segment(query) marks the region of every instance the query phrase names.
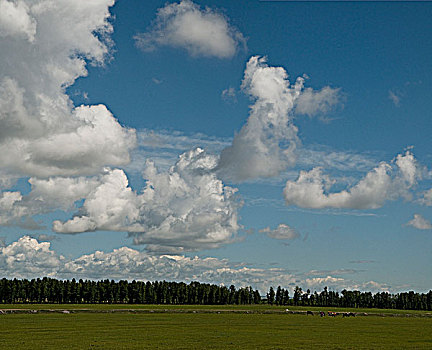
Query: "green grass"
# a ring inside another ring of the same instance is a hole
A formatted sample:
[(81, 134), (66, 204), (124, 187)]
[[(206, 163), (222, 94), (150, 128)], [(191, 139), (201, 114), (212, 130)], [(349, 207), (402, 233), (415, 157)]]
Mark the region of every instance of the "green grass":
[(408, 317), (380, 317), (374, 316), (350, 318), (335, 317), (337, 318), (273, 313), (196, 313), (76, 313), (66, 314), (56, 313), (16, 314), (0, 315), (0, 349), (11, 349), (244, 349), (309, 349), (321, 347), (333, 349), (432, 349), (432, 318)]
[(398, 314), (402, 315), (406, 314), (413, 315), (432, 315), (432, 311), (409, 310), (387, 309), (348, 308), (326, 307), (294, 306), (271, 306), (266, 304), (254, 305), (171, 305), (125, 304), (0, 304), (0, 309), (15, 309), (38, 310), (44, 310), (49, 309), (56, 310), (61, 309), (72, 310), (87, 309), (85, 310), (101, 311), (125, 309), (165, 311), (164, 310), (172, 311), (177, 310), (190, 311), (194, 310), (199, 311), (225, 311), (276, 312), (285, 312), (286, 308), (292, 311), (302, 311), (311, 310), (315, 312), (323, 311), (346, 312), (377, 314)]

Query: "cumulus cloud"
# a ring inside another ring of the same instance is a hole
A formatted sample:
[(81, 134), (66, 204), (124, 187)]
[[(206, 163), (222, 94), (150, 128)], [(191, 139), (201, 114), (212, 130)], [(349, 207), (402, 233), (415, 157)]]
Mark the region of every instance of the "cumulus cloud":
[(180, 155), (177, 163), (167, 171), (159, 172), (152, 161), (147, 161), (143, 175), (147, 185), (139, 195), (130, 188), (125, 173), (120, 169), (111, 170), (101, 177), (100, 182), (87, 196), (82, 207), (75, 217), (65, 222), (54, 221), (53, 228), (56, 232), (71, 233), (100, 230), (128, 231), (136, 244), (148, 244), (148, 250), (173, 252), (214, 248), (232, 241), (239, 227), (237, 211), (241, 205), (235, 195), (236, 189), (224, 185), (212, 171), (217, 163), (217, 157), (206, 154), (203, 150), (198, 148)]
[[(148, 159), (152, 159), (158, 168), (166, 170), (177, 161), (178, 155), (188, 150), (198, 147), (205, 149), (208, 153), (215, 154), (219, 154), (223, 149), (232, 145), (233, 137), (219, 137), (207, 135), (200, 133), (190, 134), (174, 130), (157, 130), (142, 129), (137, 132), (138, 147), (132, 151), (132, 162), (124, 168), (128, 174), (140, 174), (142, 170), (142, 164)], [(367, 172), (377, 164), (376, 158), (371, 153), (357, 153), (347, 150), (339, 151), (324, 145), (320, 144), (318, 145), (305, 145), (298, 149), (296, 166), (301, 169), (321, 166), (327, 170), (342, 172), (358, 173)]]
[[(272, 67), (267, 64), (265, 57), (253, 56), (247, 63), (241, 88), (256, 102), (250, 107), (250, 114), (246, 123), (234, 138), (231, 146), (224, 149), (221, 153), (218, 170), (222, 178), (234, 181), (241, 181), (263, 177), (272, 177), (277, 175), (288, 167), (293, 166), (296, 161), (296, 149), (300, 142), (297, 136), (297, 128), (293, 123), (294, 108), (298, 100), (303, 93), (307, 95), (301, 103), (300, 108), (311, 113), (320, 110), (324, 111), (325, 100), (322, 96), (322, 91), (316, 93), (309, 89), (304, 90), (304, 78), (298, 77), (294, 84), (290, 84), (287, 73), (283, 67)], [(325, 91), (333, 90), (327, 87)], [(336, 96), (337, 92), (332, 93)]]
[(7, 191), (0, 194), (0, 225), (19, 224), (19, 221), (28, 214), (28, 209), (24, 206), (21, 205), (22, 197), (21, 193), (16, 191)]
[(167, 131), (163, 130), (159, 131), (143, 129), (138, 131), (137, 135), (138, 145), (136, 149), (132, 152), (132, 160), (130, 164), (124, 168), (128, 173), (141, 174), (143, 169), (143, 165), (147, 159), (151, 159), (160, 170), (167, 170), (177, 161), (180, 154), (195, 148), (202, 148), (211, 154), (217, 154), (231, 143), (232, 138), (223, 138), (211, 136), (199, 133), (189, 134), (178, 131)]
[(431, 222), (424, 218), (422, 215), (418, 214), (414, 214), (414, 218), (407, 223), (407, 225), (412, 226), (415, 228), (422, 230), (427, 230), (432, 229), (432, 225)]
[(233, 284), (239, 287), (250, 285), (264, 293), (272, 286), (280, 285), (286, 288), (292, 288), (297, 285), (314, 290), (320, 290), (325, 286), (334, 290), (351, 289), (375, 291), (388, 290), (387, 285), (371, 281), (363, 283), (329, 275), (309, 277), (310, 273), (294, 274), (279, 268), (255, 268), (231, 263), (228, 259), (192, 257), (181, 255), (153, 255), (126, 247), (122, 247), (109, 252), (98, 251), (72, 259), (68, 259), (56, 253), (51, 247), (50, 241), (39, 243), (36, 239), (24, 236), (17, 241), (0, 248), (0, 273), (7, 278), (35, 278), (45, 276), (60, 278), (106, 279), (149, 280), (164, 280), (189, 282), (194, 281), (227, 285)]
[(50, 249), (50, 242), (42, 242), (40, 243), (35, 239), (28, 236), (24, 236), (17, 241), (0, 248), (0, 269), (2, 276), (13, 278), (20, 278), (48, 276), (55, 276), (58, 270), (63, 264), (65, 260), (63, 256), (57, 254)]
[(36, 22), (33, 17), (29, 13), (29, 8), (25, 2), (14, 2), (6, 0), (0, 0), (0, 37), (8, 37), (21, 36), (31, 42), (33, 42), (36, 34)]
[(432, 188), (428, 190), (423, 192), (422, 195), (422, 196), (418, 201), (420, 204), (428, 206), (432, 206)]
[(33, 207), (36, 206), (45, 210), (49, 210), (54, 208), (66, 211), (72, 209), (75, 202), (85, 198), (100, 182), (97, 177), (52, 177), (47, 179), (31, 178), (27, 181), (31, 184), (31, 191), (25, 198), (25, 203)]
[(334, 193), (329, 192), (334, 182), (327, 175), (323, 174), (322, 169), (318, 167), (308, 171), (301, 171), (299, 177), (294, 181), (287, 181), (284, 191), (284, 197), (287, 205), (295, 205), (305, 208), (343, 208), (366, 209), (375, 209), (380, 207), (388, 200), (394, 200), (400, 197), (407, 199), (411, 198), (410, 190), (416, 183), (421, 174), (416, 160), (409, 150), (404, 154), (400, 154), (390, 163), (382, 162), (355, 185), (349, 189)]
[(87, 75), (86, 61), (103, 65), (110, 52), (110, 44), (109, 35), (113, 29), (108, 20), (110, 16), (109, 7), (113, 5), (114, 0), (78, 1), (20, 0), (16, 1), (0, 0), (0, 94), (0, 119), (2, 126), (0, 133), (0, 161), (2, 170), (20, 175), (41, 177), (92, 174), (99, 172), (104, 166), (119, 166), (127, 164), (129, 160), (129, 151), (135, 146), (135, 131), (121, 126), (104, 105), (74, 107), (65, 91), (78, 77)]
[(57, 210), (69, 211), (76, 208), (76, 202), (86, 197), (99, 183), (99, 177), (52, 177), (47, 179), (31, 178), (28, 181), (31, 187), (31, 191), (25, 195), (17, 191), (5, 191), (0, 194), (0, 225), (16, 225), (29, 228), (38, 228), (38, 224), (32, 220), (33, 215), (45, 214)]
[(245, 46), (245, 40), (243, 36), (237, 29), (230, 25), (227, 18), (221, 13), (209, 8), (201, 9), (200, 6), (189, 0), (183, 0), (178, 3), (167, 4), (166, 6), (158, 10), (157, 16), (152, 25), (146, 33), (141, 33), (135, 36), (136, 43), (138, 47), (145, 51), (152, 51), (161, 46), (168, 46), (186, 49), (190, 55), (222, 58), (230, 58), (234, 56), (236, 52), (240, 47)]
[(295, 239), (299, 237), (299, 235), (294, 229), (289, 226), (285, 224), (279, 224), (277, 228), (273, 230), (270, 229), (270, 227), (267, 227), (258, 231), (261, 233), (265, 233), (268, 237), (280, 240), (290, 240)]
[(295, 163), (295, 149), (298, 142), (297, 131), (289, 114), (293, 107), (294, 101), (298, 96), (303, 85), (303, 80), (299, 78), (291, 88), (286, 71), (281, 67), (271, 67), (267, 65), (265, 58), (254, 56), (248, 61), (241, 88), (255, 99), (255, 103), (251, 107), (250, 115), (246, 123), (234, 138), (231, 146), (224, 149), (221, 153), (219, 165), (219, 170), (223, 177), (237, 181), (241, 181), (251, 178), (275, 176), (287, 167)]
[(296, 101), (295, 109), (298, 114), (304, 114), (309, 116), (313, 116), (319, 113), (327, 113), (331, 108), (340, 103), (341, 96), (340, 95), (340, 89), (327, 86), (318, 91), (315, 91), (311, 88), (306, 88), (298, 98)]

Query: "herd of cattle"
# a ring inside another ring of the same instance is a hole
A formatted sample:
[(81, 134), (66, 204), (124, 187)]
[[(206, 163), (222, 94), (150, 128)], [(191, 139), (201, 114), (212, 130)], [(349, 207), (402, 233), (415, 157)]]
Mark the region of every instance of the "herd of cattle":
[[(342, 314), (342, 317), (354, 317), (357, 315), (353, 312), (344, 312), (340, 313), (331, 311), (328, 311), (327, 314), (328, 316), (335, 317), (338, 315)], [(324, 317), (326, 315), (325, 312), (321, 311), (319, 313), (320, 317)], [(307, 311), (306, 314), (307, 315), (312, 315), (313, 317), (314, 313), (311, 311)]]

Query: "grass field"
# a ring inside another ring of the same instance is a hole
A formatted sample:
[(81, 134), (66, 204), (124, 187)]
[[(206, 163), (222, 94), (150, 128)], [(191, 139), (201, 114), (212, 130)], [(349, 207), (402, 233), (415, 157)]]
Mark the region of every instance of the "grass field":
[(157, 313), (149, 314), (111, 313), (112, 314), (94, 313), (56, 314), (13, 314), (0, 316), (0, 337), (1, 347), (7, 349), (178, 349), (222, 349), (226, 348), (279, 349), (309, 349), (322, 346), (333, 349), (432, 349), (432, 319), (415, 318), (361, 317), (345, 319), (341, 318), (333, 318), (307, 317), (302, 315), (264, 314), (207, 314), (202, 313), (190, 314)]
[(330, 310), (336, 312), (354, 312), (358, 314), (367, 313), (372, 315), (376, 314), (383, 315), (396, 315), (427, 316), (432, 317), (432, 311), (405, 310), (385, 309), (349, 308), (325, 307), (295, 306), (271, 306), (266, 304), (254, 305), (159, 305), (137, 304), (0, 304), (0, 309), (31, 310), (45, 310), (49, 309), (54, 310), (87, 310), (91, 311), (128, 310), (152, 310), (156, 312), (161, 312), (165, 311), (169, 312), (180, 311), (190, 312), (194, 311), (201, 312), (215, 312), (219, 311), (236, 312), (267, 313), (284, 313), (287, 308), (291, 311), (301, 311), (312, 310), (313, 312), (326, 311)]
[[(11, 349), (238, 349), (242, 348), (255, 349), (310, 349), (320, 347), (335, 349), (432, 349), (432, 317), (413, 317), (421, 314), (412, 313), (412, 317), (385, 317), (373, 316), (352, 318), (307, 316), (300, 314), (280, 313), (286, 308), (276, 308), (263, 305), (255, 306), (224, 307), (132, 305), (85, 305), (89, 309), (96, 311), (105, 311), (124, 308), (154, 310), (154, 313), (113, 312), (74, 312), (65, 314), (55, 312), (30, 314), (22, 313), (0, 315), (0, 349)], [(83, 305), (1, 305), (0, 308), (58, 309), (79, 310)], [(402, 314), (400, 310), (386, 310), (387, 314), (396, 313)]]

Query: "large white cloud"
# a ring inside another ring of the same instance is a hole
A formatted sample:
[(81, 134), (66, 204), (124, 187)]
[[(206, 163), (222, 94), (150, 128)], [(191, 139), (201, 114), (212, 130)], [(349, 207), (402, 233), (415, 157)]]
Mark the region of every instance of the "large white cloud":
[(310, 277), (310, 272), (294, 274), (280, 268), (258, 268), (235, 264), (226, 259), (191, 257), (180, 255), (153, 255), (126, 247), (122, 247), (109, 252), (98, 251), (72, 259), (68, 259), (56, 253), (51, 247), (51, 242), (39, 242), (35, 239), (25, 236), (17, 241), (0, 248), (0, 271), (3, 276), (9, 278), (34, 278), (48, 276), (58, 278), (108, 279), (147, 280), (165, 280), (189, 282), (193, 281), (229, 285), (233, 284), (237, 287), (250, 285), (264, 293), (272, 286), (281, 286), (287, 288), (292, 288), (296, 285), (306, 288), (321, 290), (325, 286), (335, 290), (341, 290), (345, 288), (375, 291), (389, 290), (389, 286), (372, 281), (364, 282), (357, 282), (341, 277), (346, 271), (341, 274), (336, 271), (334, 275), (313, 273), (314, 277)]
[(86, 65), (88, 60), (94, 64), (103, 64), (109, 53), (110, 42), (108, 36), (113, 31), (109, 21), (109, 8), (115, 0), (73, 1), (61, 0), (57, 1), (43, 0), (32, 1), (26, 0), (0, 0), (0, 120), (2, 127), (0, 131), (0, 162), (2, 171), (30, 176), (41, 176), (93, 174), (98, 172), (106, 165), (115, 166), (126, 165), (129, 160), (129, 151), (135, 144), (135, 131), (121, 126), (104, 105), (74, 107), (64, 90), (79, 77), (87, 74)]
[(416, 184), (421, 174), (416, 160), (410, 151), (406, 151), (405, 155), (400, 153), (392, 163), (382, 162), (355, 185), (348, 189), (333, 193), (329, 192), (334, 182), (328, 176), (323, 174), (321, 168), (315, 168), (310, 171), (301, 171), (299, 177), (294, 181), (287, 181), (284, 191), (285, 200), (287, 205), (295, 205), (306, 208), (343, 208), (366, 209), (373, 209), (381, 207), (386, 200), (394, 200), (400, 197), (411, 199), (410, 189)]
[(87, 197), (101, 182), (98, 176), (92, 177), (53, 177), (45, 179), (31, 177), (28, 181), (31, 186), (31, 191), (25, 195), (17, 191), (5, 191), (0, 194), (0, 225), (17, 225), (29, 228), (35, 228), (39, 226), (32, 219), (33, 215), (45, 214), (57, 210), (67, 211), (76, 209), (75, 203), (80, 200)]
[(135, 36), (136, 42), (138, 47), (145, 51), (152, 51), (158, 46), (170, 46), (186, 49), (192, 56), (207, 56), (221, 58), (229, 58), (233, 56), (240, 47), (245, 45), (245, 39), (239, 31), (229, 24), (227, 19), (223, 14), (209, 8), (204, 10), (190, 0), (183, 0), (178, 3), (167, 4), (165, 7), (159, 9), (156, 18), (148, 32), (139, 34)]
[(29, 12), (29, 8), (25, 2), (0, 1), (0, 37), (15, 36), (22, 36), (31, 42), (33, 41), (36, 33), (36, 23), (34, 19), (30, 16)]
[(143, 175), (147, 182), (143, 192), (138, 194), (129, 187), (127, 178), (124, 172), (118, 169), (109, 171), (101, 177), (100, 182), (87, 196), (79, 213), (72, 219), (65, 222), (55, 221), (53, 227), (56, 232), (73, 233), (98, 230), (129, 231), (137, 244), (148, 244), (147, 250), (167, 251), (197, 250), (207, 248), (214, 248), (232, 241), (239, 227), (237, 210), (241, 204), (235, 197), (236, 189), (226, 186), (216, 176), (213, 171), (218, 158), (207, 154), (200, 148), (182, 154), (176, 164), (167, 171), (160, 173), (151, 161), (147, 162)]
[(65, 260), (63, 256), (57, 254), (50, 249), (50, 242), (43, 242), (39, 243), (36, 239), (25, 236), (16, 241), (4, 247), (0, 247), (0, 271), (2, 276), (12, 278), (25, 278), (34, 277), (55, 276)]
[(0, 225), (7, 225), (28, 214), (26, 208), (16, 204), (21, 204), (22, 197), (21, 193), (16, 191), (7, 191), (0, 194)]
[(262, 177), (272, 177), (277, 175), (288, 167), (294, 165), (296, 161), (296, 149), (299, 142), (297, 135), (297, 128), (293, 123), (294, 109), (297, 101), (304, 92), (307, 96), (300, 106), (304, 106), (302, 113), (308, 113), (312, 114), (324, 110), (323, 106), (332, 105), (339, 91), (327, 87), (325, 91), (330, 91), (331, 102), (325, 103), (326, 99), (321, 93), (314, 93), (309, 89), (304, 90), (304, 79), (300, 77), (291, 86), (285, 69), (281, 67), (272, 67), (267, 64), (265, 57), (253, 56), (247, 63), (241, 88), (252, 97), (255, 101), (251, 108), (250, 114), (246, 123), (234, 138), (231, 146), (224, 149), (221, 153), (218, 169), (222, 177), (233, 181), (242, 181)]

